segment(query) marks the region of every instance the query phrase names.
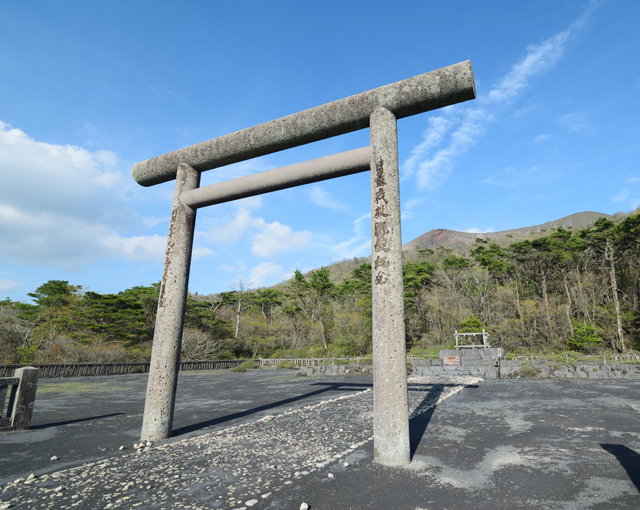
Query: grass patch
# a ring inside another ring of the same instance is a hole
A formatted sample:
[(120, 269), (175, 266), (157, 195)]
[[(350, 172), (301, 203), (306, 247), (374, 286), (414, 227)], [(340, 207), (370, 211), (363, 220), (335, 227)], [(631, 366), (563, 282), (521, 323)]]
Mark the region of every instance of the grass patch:
[(291, 361), (283, 361), (279, 363), (276, 366), (277, 369), (291, 369), (296, 368), (296, 366), (295, 362)]
[(534, 367), (530, 366), (524, 366), (519, 370), (518, 375), (522, 378), (537, 378), (541, 371)]
[(78, 382), (74, 381), (72, 382), (45, 384), (38, 385), (37, 394), (50, 394), (54, 393), (65, 394), (94, 393), (100, 393), (120, 391), (121, 392), (126, 390), (126, 387), (115, 385), (109, 385), (103, 382)]
[(231, 372), (236, 372), (234, 373), (242, 372), (246, 372), (247, 369), (260, 369), (260, 363), (254, 360), (246, 360), (238, 366), (230, 369)]

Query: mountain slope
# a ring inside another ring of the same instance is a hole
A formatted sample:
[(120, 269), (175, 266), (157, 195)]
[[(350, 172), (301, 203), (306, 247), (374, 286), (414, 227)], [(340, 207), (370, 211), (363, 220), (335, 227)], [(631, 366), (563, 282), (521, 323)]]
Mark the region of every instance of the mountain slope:
[(534, 226), (489, 233), (472, 233), (443, 229), (435, 229), (428, 232), (407, 243), (403, 247), (403, 251), (415, 250), (429, 248), (433, 249), (442, 246), (474, 245), (476, 237), (496, 242), (500, 244), (510, 244), (531, 237), (540, 237), (546, 235), (545, 232), (551, 233), (550, 231), (559, 227), (567, 229), (571, 228), (576, 230), (588, 227), (601, 217), (613, 220), (615, 216), (591, 211), (587, 211), (570, 215), (559, 219)]

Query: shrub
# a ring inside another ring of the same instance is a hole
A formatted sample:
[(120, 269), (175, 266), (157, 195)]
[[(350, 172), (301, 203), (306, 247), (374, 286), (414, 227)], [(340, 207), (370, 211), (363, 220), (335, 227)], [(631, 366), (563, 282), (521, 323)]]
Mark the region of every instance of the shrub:
[(256, 369), (260, 368), (260, 363), (254, 360), (246, 360), (240, 365), (239, 366), (244, 368), (247, 369)]
[(580, 351), (591, 351), (595, 348), (603, 345), (604, 343), (603, 339), (598, 336), (595, 329), (591, 324), (585, 323), (582, 324), (574, 322), (574, 337), (567, 340), (568, 346), (571, 350)]
[(518, 375), (522, 378), (537, 378), (541, 371), (531, 366), (524, 366), (519, 370)]
[(230, 372), (245, 372), (248, 370), (241, 365), (238, 366), (234, 367), (230, 369)]
[(481, 319), (477, 317), (471, 314), (460, 323), (458, 331), (460, 333), (477, 333), (482, 332), (483, 329), (489, 333), (486, 325)]
[(296, 368), (296, 366), (295, 362), (289, 360), (287, 361), (282, 361), (276, 365), (277, 370), (278, 369), (291, 369)]

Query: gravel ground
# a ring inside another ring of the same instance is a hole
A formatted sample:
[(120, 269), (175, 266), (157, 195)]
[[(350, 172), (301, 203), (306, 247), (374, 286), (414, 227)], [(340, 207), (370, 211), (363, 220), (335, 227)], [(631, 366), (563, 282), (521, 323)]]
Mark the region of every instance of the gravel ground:
[[(87, 464), (47, 475), (16, 480), (2, 488), (0, 510), (8, 508), (178, 508), (190, 509), (211, 508), (258, 509), (267, 505), (272, 494), (312, 473), (324, 470), (330, 475), (332, 466), (348, 469), (344, 458), (373, 439), (372, 420), (373, 393), (370, 389), (358, 393), (341, 397), (204, 435), (140, 448), (134, 453)], [(418, 416), (464, 388), (482, 380), (475, 377), (420, 377), (409, 379), (409, 404), (411, 417)]]

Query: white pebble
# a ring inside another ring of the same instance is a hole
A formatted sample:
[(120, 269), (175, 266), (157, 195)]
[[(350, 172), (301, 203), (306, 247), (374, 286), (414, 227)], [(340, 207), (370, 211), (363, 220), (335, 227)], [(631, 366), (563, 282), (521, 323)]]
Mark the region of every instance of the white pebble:
[(55, 461), (58, 460), (58, 457), (54, 455), (54, 457), (53, 455), (50, 459), (51, 461)]
[(334, 475), (331, 473), (329, 473), (328, 476), (330, 478), (334, 478)]
[(344, 467), (348, 467), (350, 465), (349, 462), (344, 462)]
[(250, 507), (258, 503), (258, 500), (256, 499), (252, 499), (245, 502), (246, 507), (247, 506), (251, 506)]
[(264, 498), (268, 498), (272, 493), (270, 492), (268, 493), (262, 494), (261, 497)]
[(300, 510), (308, 510), (309, 508), (308, 504), (304, 502), (303, 502), (300, 507)]

